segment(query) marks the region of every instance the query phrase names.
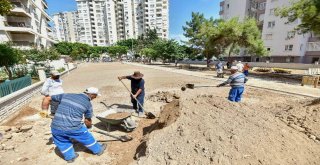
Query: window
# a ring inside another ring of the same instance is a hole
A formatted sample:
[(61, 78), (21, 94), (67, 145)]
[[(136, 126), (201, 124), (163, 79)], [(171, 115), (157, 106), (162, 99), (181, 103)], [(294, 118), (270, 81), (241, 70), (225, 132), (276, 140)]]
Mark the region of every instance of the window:
[(273, 9), (270, 9), (270, 15), (274, 15), (275, 11), (274, 7)]
[(272, 21), (268, 22), (268, 28), (272, 28), (275, 27), (275, 21)]
[(231, 5), (227, 4), (227, 8), (228, 10), (230, 6)]
[(287, 57), (286, 60), (287, 63), (291, 63), (294, 62), (294, 57)]
[(269, 47), (268, 46), (267, 51), (271, 51), (271, 48)]
[(266, 34), (265, 39), (268, 40), (272, 40), (273, 34)]
[(287, 36), (286, 40), (287, 40), (291, 39), (295, 37), (295, 31), (289, 31), (288, 33), (287, 31)]
[(293, 49), (293, 45), (285, 45), (285, 51), (292, 51)]

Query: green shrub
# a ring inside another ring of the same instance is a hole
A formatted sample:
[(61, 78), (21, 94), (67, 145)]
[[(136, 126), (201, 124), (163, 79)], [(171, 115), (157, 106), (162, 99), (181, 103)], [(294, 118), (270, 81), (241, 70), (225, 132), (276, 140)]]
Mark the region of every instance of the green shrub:
[(65, 68), (61, 68), (57, 69), (58, 72), (61, 73), (65, 71)]
[(265, 73), (270, 72), (271, 72), (271, 69), (269, 68), (258, 68), (253, 71)]
[(273, 68), (274, 73), (282, 73), (291, 74), (292, 71), (281, 68)]

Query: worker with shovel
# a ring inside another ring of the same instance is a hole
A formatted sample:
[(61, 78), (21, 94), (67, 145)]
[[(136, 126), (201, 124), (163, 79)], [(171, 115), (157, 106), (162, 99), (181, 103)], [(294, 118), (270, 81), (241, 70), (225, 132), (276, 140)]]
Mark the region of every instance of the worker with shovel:
[(242, 95), (244, 91), (244, 86), (245, 84), (248, 80), (244, 74), (237, 71), (240, 69), (236, 66), (232, 66), (231, 69), (231, 74), (232, 74), (228, 79), (228, 80), (223, 83), (218, 85), (217, 87), (221, 87), (226, 85), (229, 84), (230, 84), (231, 88), (228, 99), (233, 102), (240, 102), (241, 100)]
[[(92, 105), (90, 101), (96, 98), (99, 94), (98, 89), (93, 87), (86, 89), (84, 93), (78, 94), (63, 94), (55, 95), (47, 97), (49, 101), (47, 102), (54, 101), (59, 102), (59, 105), (51, 125), (51, 130), (53, 138), (54, 143), (58, 148), (68, 163), (72, 163), (79, 155), (75, 153), (71, 139), (73, 139), (79, 142), (92, 151), (93, 154), (101, 156), (106, 148), (106, 145), (99, 144), (88, 130), (87, 128), (92, 127), (92, 123), (91, 119), (93, 115)], [(85, 117), (83, 125), (82, 121)], [(49, 104), (45, 105), (49, 107)]]
[(135, 71), (133, 75), (127, 76), (122, 76), (118, 77), (119, 81), (123, 80), (121, 79), (126, 79), (131, 80), (131, 93), (132, 93), (131, 97), (131, 101), (133, 105), (133, 109), (135, 109), (139, 116), (139, 117), (143, 117), (144, 115), (144, 111), (142, 106), (143, 106), (145, 94), (145, 90), (144, 86), (145, 82), (143, 78), (144, 75), (138, 71)]

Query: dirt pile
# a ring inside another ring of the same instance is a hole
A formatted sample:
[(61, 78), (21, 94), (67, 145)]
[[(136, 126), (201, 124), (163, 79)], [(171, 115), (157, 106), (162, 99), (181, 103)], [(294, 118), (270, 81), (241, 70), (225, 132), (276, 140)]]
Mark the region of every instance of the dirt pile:
[(282, 111), (274, 115), (289, 126), (296, 130), (305, 134), (311, 139), (316, 141), (320, 141), (320, 125), (319, 127), (320, 119), (320, 99), (313, 99), (315, 100), (310, 100), (303, 102), (300, 104), (290, 105)]
[(122, 112), (124, 113), (116, 113), (105, 116), (106, 119), (122, 119), (127, 117), (130, 116), (130, 113)]
[(180, 98), (180, 96), (178, 94), (165, 91), (159, 91), (156, 93), (151, 95), (146, 99), (153, 102), (161, 102), (168, 103), (172, 102), (172, 101)]
[[(144, 145), (145, 149), (145, 154), (141, 154), (137, 161), (132, 164), (160, 164), (221, 164), (225, 165), (232, 164), (317, 164), (320, 160), (320, 144), (318, 141), (309, 139), (308, 137), (293, 129), (279, 119), (270, 109), (285, 101), (278, 98), (279, 102), (275, 101), (265, 100), (263, 95), (250, 99), (251, 93), (247, 92), (248, 98), (242, 103), (233, 103), (213, 92), (210, 94), (200, 94), (205, 91), (193, 91), (191, 95), (186, 94), (180, 102), (180, 117), (170, 121), (177, 121), (160, 130), (151, 133)], [(260, 102), (255, 103), (255, 99), (261, 99)]]

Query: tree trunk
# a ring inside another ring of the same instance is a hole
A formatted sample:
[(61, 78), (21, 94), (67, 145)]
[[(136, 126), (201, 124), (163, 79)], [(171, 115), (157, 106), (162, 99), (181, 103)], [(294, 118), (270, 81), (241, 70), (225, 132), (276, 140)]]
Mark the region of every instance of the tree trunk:
[(12, 80), (13, 79), (12, 72), (9, 67), (10, 66), (5, 66), (5, 69), (7, 74), (9, 78), (9, 80)]
[(230, 61), (231, 55), (231, 54), (233, 51), (234, 47), (234, 43), (232, 43), (230, 49), (229, 50), (228, 57), (228, 61)]

